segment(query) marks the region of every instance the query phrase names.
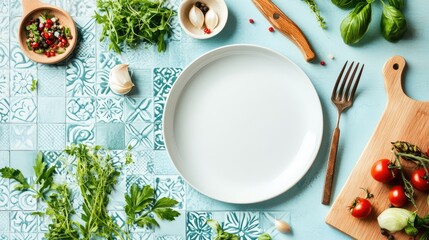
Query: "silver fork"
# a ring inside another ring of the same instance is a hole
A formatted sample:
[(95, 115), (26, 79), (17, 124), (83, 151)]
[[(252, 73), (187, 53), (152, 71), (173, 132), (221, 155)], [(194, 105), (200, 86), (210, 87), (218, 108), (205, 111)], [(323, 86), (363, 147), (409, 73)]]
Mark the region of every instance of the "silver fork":
[(352, 106), (354, 97), (362, 72), (364, 68), (364, 63), (361, 67), (357, 77), (355, 78), (357, 72), (360, 64), (358, 62), (354, 69), (351, 76), (349, 77), (354, 65), (354, 62), (351, 63), (344, 78), (342, 77), (348, 62), (346, 62), (343, 67), (338, 77), (333, 89), (331, 100), (336, 107), (338, 111), (336, 126), (333, 132), (329, 155), (328, 160), (328, 164), (326, 173), (323, 193), (322, 204), (326, 205), (330, 205), (335, 166), (336, 159), (339, 139), (340, 133), (339, 125), (341, 114), (343, 111)]

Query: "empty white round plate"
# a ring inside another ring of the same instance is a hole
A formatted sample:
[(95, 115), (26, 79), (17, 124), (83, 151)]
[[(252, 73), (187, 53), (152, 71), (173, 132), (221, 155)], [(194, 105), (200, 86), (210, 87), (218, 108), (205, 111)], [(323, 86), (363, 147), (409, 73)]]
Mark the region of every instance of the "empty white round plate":
[(321, 105), (317, 94), (311, 82), (304, 72), (289, 59), (269, 49), (251, 45), (231, 45), (210, 51), (193, 62), (181, 73), (171, 90), (165, 106), (163, 124), (165, 145), (176, 168), (188, 183), (203, 194), (218, 200), (233, 203), (255, 203), (272, 198), (288, 190), (303, 177), (313, 163), (320, 146), (323, 129), (323, 121)]

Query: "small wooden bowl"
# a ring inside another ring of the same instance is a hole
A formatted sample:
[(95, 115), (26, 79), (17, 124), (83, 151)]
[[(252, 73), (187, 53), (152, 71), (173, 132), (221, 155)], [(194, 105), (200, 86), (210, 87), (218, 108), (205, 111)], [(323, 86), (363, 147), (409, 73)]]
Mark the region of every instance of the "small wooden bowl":
[[(197, 39), (205, 39), (210, 38), (218, 34), (223, 29), (226, 24), (228, 16), (228, 9), (226, 4), (224, 0), (183, 0), (179, 6), (178, 11), (178, 16), (180, 25), (187, 35)], [(193, 5), (198, 1), (207, 4), (208, 7), (216, 12), (219, 18), (218, 25), (214, 28), (210, 34), (206, 34), (203, 29), (198, 29), (190, 22), (189, 17), (189, 13)]]
[[(18, 33), (18, 40), (21, 48), (24, 54), (33, 61), (45, 64), (53, 64), (58, 63), (64, 60), (71, 54), (75, 47), (77, 43), (77, 30), (74, 22), (70, 15), (62, 9), (54, 6), (42, 3), (37, 0), (22, 0), (23, 16), (19, 26)], [(68, 40), (69, 44), (65, 52), (52, 57), (48, 57), (43, 54), (36, 53), (28, 49), (26, 44), (26, 40), (25, 27), (27, 22), (40, 16), (41, 13), (45, 12), (47, 11), (54, 16), (59, 19), (60, 24), (64, 26), (69, 28), (73, 39)]]

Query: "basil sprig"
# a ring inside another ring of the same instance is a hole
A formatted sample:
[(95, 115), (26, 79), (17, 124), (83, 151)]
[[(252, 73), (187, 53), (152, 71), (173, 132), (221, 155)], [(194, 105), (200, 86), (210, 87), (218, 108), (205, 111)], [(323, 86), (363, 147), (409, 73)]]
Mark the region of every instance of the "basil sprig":
[(340, 26), (341, 33), (343, 40), (346, 44), (352, 44), (357, 42), (362, 39), (364, 35), (367, 31), (371, 20), (372, 11), (371, 4), (364, 2), (360, 2), (354, 9), (342, 22)]
[(401, 11), (392, 6), (384, 5), (383, 8), (381, 23), (381, 30), (382, 34), (386, 40), (393, 42), (397, 41), (403, 37), (406, 32), (408, 28), (407, 26), (407, 22), (404, 16)]
[[(376, 0), (331, 0), (333, 4), (343, 9), (354, 8), (341, 23), (340, 30), (343, 41), (347, 44), (354, 44), (360, 41), (364, 36), (368, 30), (372, 19), (372, 5)], [(407, 22), (404, 15), (401, 11), (405, 4), (405, 0), (388, 0), (387, 4), (382, 0), (380, 0), (383, 6), (380, 26), (383, 37), (387, 40), (393, 42), (400, 40), (404, 36), (408, 29)]]
[(335, 4), (337, 7), (345, 9), (348, 9), (356, 7), (357, 5), (358, 4), (362, 2), (367, 2), (364, 0), (331, 0), (333, 4)]

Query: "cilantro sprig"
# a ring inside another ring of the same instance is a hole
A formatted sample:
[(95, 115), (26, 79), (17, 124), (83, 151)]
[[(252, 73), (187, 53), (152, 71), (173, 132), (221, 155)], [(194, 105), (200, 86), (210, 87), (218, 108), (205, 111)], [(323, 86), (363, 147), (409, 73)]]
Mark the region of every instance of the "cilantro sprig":
[(172, 33), (171, 19), (175, 15), (175, 11), (164, 6), (164, 0), (141, 0), (137, 1), (133, 0), (97, 0), (97, 7), (100, 12), (95, 12), (94, 17), (97, 23), (102, 25), (102, 29), (100, 41), (102, 41), (106, 38), (110, 39), (109, 50), (113, 49), (115, 52), (120, 53), (123, 51), (122, 44), (125, 44), (132, 48), (136, 47), (141, 42), (157, 45), (159, 53), (165, 51), (167, 39)]

